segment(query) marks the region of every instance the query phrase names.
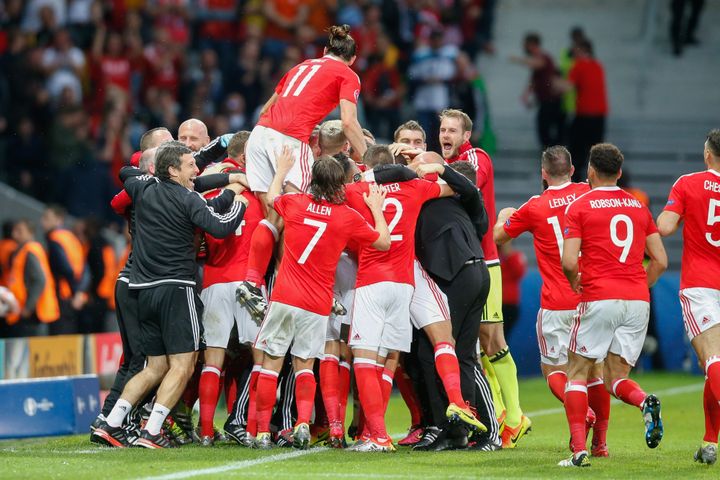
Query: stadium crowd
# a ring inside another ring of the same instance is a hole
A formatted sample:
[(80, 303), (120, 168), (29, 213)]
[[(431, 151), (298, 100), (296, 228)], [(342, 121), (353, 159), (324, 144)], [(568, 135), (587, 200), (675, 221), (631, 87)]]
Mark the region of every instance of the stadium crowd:
[[(70, 29), (57, 29), (71, 14), (41, 1), (9, 6), (5, 15), (19, 23), (8, 44), (27, 41), (19, 31), (35, 27), (37, 50), (48, 101), (25, 112), (53, 111), (77, 128), (70, 137), (87, 147), (84, 114), (106, 131), (99, 135), (108, 180), (116, 177), (123, 188), (108, 205), (128, 220), (132, 248), (119, 271), (93, 224), (86, 224), (80, 237), (63, 227), (64, 209), (50, 205), (42, 218), (48, 249), (38, 244), (30, 221), (15, 220), (3, 245), (3, 302), (10, 334), (27, 334), (26, 328), (60, 333), (83, 322), (80, 312), (91, 301), (115, 308), (125, 353), (112, 389), (92, 427), (90, 441), (112, 447), (173, 448), (193, 441), (209, 447), (228, 437), (247, 448), (308, 447), (315, 441), (357, 452), (391, 452), (396, 450), (384, 423), (392, 386), (396, 382), (413, 417), (408, 435), (397, 443), (424, 450), (516, 448), (533, 424), (521, 409), (515, 364), (504, 336), (499, 245), (526, 232), (532, 233), (544, 282), (537, 326), (543, 371), (551, 392), (565, 405), (573, 454), (558, 465), (587, 468), (592, 457), (608, 457), (610, 395), (641, 410), (647, 447), (656, 448), (664, 436), (660, 399), (628, 377), (643, 347), (649, 316), (649, 289), (668, 266), (661, 236), (672, 235), (685, 220), (681, 298), (686, 329), (705, 372), (706, 433), (694, 460), (710, 464), (716, 462), (720, 404), (718, 281), (690, 268), (693, 263), (717, 270), (720, 130), (709, 132), (702, 154), (707, 169), (678, 179), (656, 224), (645, 204), (618, 186), (625, 158), (613, 144), (595, 143), (580, 160), (559, 144), (545, 149), (540, 160), (544, 190), (521, 206), (496, 212), (492, 158), (473, 144), (473, 117), (451, 105), (465, 105), (463, 98), (450, 98), (449, 80), (463, 79), (461, 50), (490, 49), (489, 39), (462, 35), (464, 17), (446, 18), (435, 2), (420, 2), (413, 34), (420, 41), (405, 65), (415, 84), (415, 120), (403, 121), (381, 109), (397, 111), (398, 90), (361, 122), (358, 109), (373, 51), (388, 54), (381, 27), (387, 5), (345, 3), (336, 16), (348, 24), (330, 27), (320, 47), (311, 49), (321, 33), (304, 28), (314, 2), (280, 13), (281, 1), (256, 4), (268, 18), (262, 39), (253, 37), (252, 10), (246, 11), (241, 58), (250, 44), (274, 62), (258, 84), (252, 116), (235, 123), (250, 100), (237, 91), (226, 95), (219, 57), (234, 59), (232, 43), (213, 15), (196, 25), (202, 45), (195, 82), (181, 89), (183, 45), (191, 44), (189, 13), (174, 2), (126, 12), (124, 29), (140, 34), (146, 13), (154, 22), (153, 41), (141, 52), (145, 59), (138, 90), (107, 88), (98, 108), (92, 95), (81, 108), (83, 52), (74, 46)], [(98, 1), (85, 3), (93, 14), (75, 36), (84, 33), (98, 59), (106, 52), (112, 63), (130, 50), (111, 33)], [(220, 433), (213, 422), (221, 388), (225, 390), (228, 418)], [(344, 425), (349, 393), (355, 396), (352, 425)], [(56, 165), (55, 175), (72, 183), (77, 173)], [(128, 141), (137, 128), (139, 151), (133, 154)], [(199, 400), (200, 416), (196, 429), (191, 409)], [(236, 94), (232, 116), (222, 102)], [(31, 123), (38, 118), (22, 116), (7, 124)], [(107, 81), (107, 64), (92, 81)], [(322, 121), (339, 106), (339, 120)], [(583, 171), (584, 182), (573, 181), (577, 166)], [(128, 111), (139, 115), (130, 126)], [(356, 443), (347, 447), (346, 432)]]

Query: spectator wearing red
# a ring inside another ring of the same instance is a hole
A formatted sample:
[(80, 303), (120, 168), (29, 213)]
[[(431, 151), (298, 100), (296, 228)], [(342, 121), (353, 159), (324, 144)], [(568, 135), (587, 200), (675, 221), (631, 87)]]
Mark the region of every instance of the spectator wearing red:
[(397, 48), (391, 43), (388, 36), (379, 31), (375, 47), (368, 58), (368, 67), (362, 77), (363, 91), (363, 97), (368, 128), (380, 138), (391, 139), (395, 128), (400, 123), (400, 115), (402, 98), (404, 91), (401, 75), (396, 64), (398, 56)]
[(106, 26), (102, 25), (97, 29), (93, 42), (91, 60), (91, 76), (93, 83), (93, 111), (101, 112), (110, 91), (117, 90), (119, 94), (126, 98), (130, 96), (131, 77), (132, 69), (130, 60), (124, 48), (122, 36), (116, 32), (108, 32)]
[(509, 335), (518, 319), (519, 307), (521, 299), (520, 294), (520, 284), (527, 271), (527, 260), (524, 253), (512, 247), (512, 242), (507, 242), (499, 247), (500, 261), (502, 276), (502, 289), (503, 297), (502, 308), (506, 331), (506, 335)]

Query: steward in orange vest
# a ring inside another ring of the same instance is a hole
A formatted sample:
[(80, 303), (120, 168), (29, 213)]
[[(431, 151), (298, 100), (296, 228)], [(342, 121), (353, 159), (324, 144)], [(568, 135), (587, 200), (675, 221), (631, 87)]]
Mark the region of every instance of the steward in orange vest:
[(47, 207), (41, 218), (42, 225), (46, 233), (48, 257), (51, 270), (55, 278), (59, 301), (78, 301), (74, 299), (87, 289), (86, 257), (83, 245), (74, 233), (63, 227), (65, 211), (62, 207), (52, 205)]

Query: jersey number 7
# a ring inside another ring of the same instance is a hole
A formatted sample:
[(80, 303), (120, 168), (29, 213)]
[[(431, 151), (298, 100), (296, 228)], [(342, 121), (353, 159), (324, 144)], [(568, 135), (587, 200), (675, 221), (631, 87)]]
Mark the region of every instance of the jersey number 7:
[(298, 260), (298, 264), (304, 264), (311, 253), (324, 233), (327, 227), (327, 223), (305, 218), (303, 221), (304, 224), (312, 226), (317, 228), (317, 230), (306, 247)]

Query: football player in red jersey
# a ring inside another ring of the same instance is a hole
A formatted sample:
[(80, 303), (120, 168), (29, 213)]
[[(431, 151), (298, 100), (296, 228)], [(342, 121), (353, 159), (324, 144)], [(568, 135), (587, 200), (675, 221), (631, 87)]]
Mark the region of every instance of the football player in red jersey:
[[(637, 199), (617, 186), (617, 181), (622, 172), (623, 155), (615, 145), (605, 143), (592, 146), (589, 159), (588, 178), (592, 190), (578, 198), (566, 208), (562, 262), (563, 270), (572, 288), (581, 295), (572, 326), (568, 354), (567, 383), (564, 402), (571, 435), (572, 457), (560, 462), (560, 466), (589, 466), (586, 444), (586, 416), (588, 408), (587, 379), (595, 362), (604, 359), (604, 379), (606, 387), (616, 398), (641, 409), (645, 423), (645, 441), (649, 448), (655, 448), (662, 439), (663, 433), (659, 398), (645, 393), (628, 375), (641, 353), (649, 320), (649, 289), (667, 267), (667, 256), (650, 211)], [(642, 268), (645, 251), (649, 257), (648, 267)], [(582, 263), (578, 259), (582, 250)]]
[(702, 445), (695, 455), (695, 460), (701, 463), (714, 464), (717, 458), (718, 433), (720, 429), (720, 329), (720, 267), (720, 129), (714, 129), (708, 134), (704, 147), (704, 160), (707, 170), (682, 176), (673, 185), (666, 206), (657, 221), (660, 234), (666, 236), (672, 235), (683, 221), (683, 251), (681, 264), (680, 297), (686, 332), (705, 372), (704, 406), (706, 427)]
[[(525, 232), (533, 234), (535, 252), (543, 282), (541, 294), (541, 307), (537, 315), (537, 332), (541, 361), (541, 368), (551, 392), (563, 403), (567, 379), (567, 350), (572, 322), (580, 296), (572, 290), (562, 270), (561, 261), (563, 246), (562, 230), (565, 220), (565, 208), (574, 200), (590, 190), (588, 183), (571, 183), (571, 177), (574, 171), (569, 151), (560, 145), (546, 149), (542, 154), (541, 173), (546, 190), (540, 195), (533, 196), (518, 209), (506, 208), (499, 212), (497, 222), (494, 227), (494, 239), (497, 244), (503, 244)], [(607, 456), (606, 436), (610, 410), (610, 396), (605, 388), (602, 376), (602, 364), (595, 364), (588, 380), (589, 409), (586, 424), (593, 427), (592, 456)]]
[(277, 167), (275, 158), (281, 147), (288, 146), (296, 160), (285, 181), (284, 191), (306, 191), (310, 182), (313, 159), (308, 141), (316, 125), (339, 105), (343, 131), (358, 158), (367, 150), (361, 127), (357, 120), (357, 102), (360, 90), (360, 79), (350, 67), (356, 59), (356, 43), (349, 33), (349, 25), (330, 27), (328, 43), (323, 57), (307, 60), (289, 70), (278, 83), (273, 94), (263, 107), (258, 123), (252, 132), (247, 145), (247, 175), (251, 190), (259, 196), (264, 206), (270, 208), (266, 219), (254, 233), (251, 248), (246, 280), (238, 290), (239, 299), (256, 317), (261, 318), (266, 308), (266, 303), (260, 288), (272, 254), (274, 244), (282, 227), (282, 222), (267, 199), (267, 192)]
[(309, 193), (293, 193), (280, 195), (283, 181), (295, 162), (290, 147), (284, 147), (278, 158), (278, 170), (268, 191), (268, 199), (273, 202), (273, 207), (285, 221), (284, 252), (271, 296), (271, 302), (254, 346), (264, 352), (263, 365), (257, 384), (257, 413), (258, 433), (255, 446), (265, 449), (272, 447), (269, 429), (270, 418), (275, 403), (278, 373), (289, 348), (293, 357), (296, 385), (295, 393), (298, 416), (293, 433), (294, 447), (307, 449), (310, 439), (309, 423), (314, 404), (316, 381), (312, 370), (315, 358), (322, 358), (328, 319), (332, 307), (334, 275), (341, 254), (350, 239), (363, 247), (381, 250), (390, 249), (390, 233), (382, 213), (382, 206), (386, 195), (375, 186), (365, 194), (363, 200), (372, 213), (376, 228), (371, 227), (360, 214), (345, 205), (344, 182), (345, 176), (341, 165), (331, 157), (321, 157), (313, 166)]
[[(481, 360), (492, 389), (496, 412), (500, 415), (499, 422), (505, 424), (502, 435), (503, 448), (514, 448), (519, 440), (531, 427), (531, 420), (523, 414), (520, 405), (516, 366), (504, 336), (502, 309), (502, 280), (497, 247), (494, 242), (492, 230), (490, 228), (483, 238), (481, 244), (490, 275), (491, 284), (486, 306), (486, 313), (482, 321), (479, 334), (483, 354)], [(469, 161), (477, 170), (477, 185), (482, 194), (488, 218), (495, 219), (494, 169), (491, 158), (484, 150), (472, 146), (470, 142), (472, 131), (472, 122), (468, 115), (459, 110), (447, 109), (440, 114), (440, 126), (439, 139), (443, 156), (446, 162), (451, 164), (456, 161)]]

